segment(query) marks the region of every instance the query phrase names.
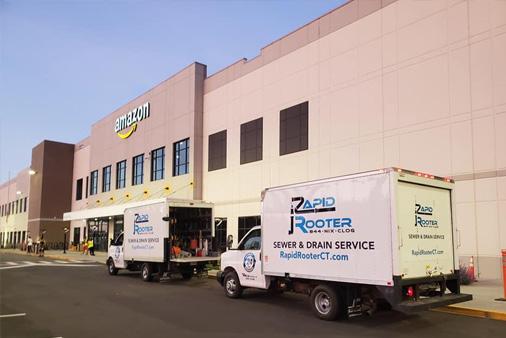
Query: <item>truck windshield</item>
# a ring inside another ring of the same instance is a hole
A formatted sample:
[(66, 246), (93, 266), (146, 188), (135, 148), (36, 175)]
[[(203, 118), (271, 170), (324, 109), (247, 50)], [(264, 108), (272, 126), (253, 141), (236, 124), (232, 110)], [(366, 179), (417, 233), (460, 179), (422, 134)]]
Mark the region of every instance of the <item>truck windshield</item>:
[(119, 246), (123, 244), (123, 238), (124, 234), (122, 234), (124, 233), (120, 234), (117, 238), (115, 242), (115, 245)]
[(248, 234), (246, 238), (244, 239), (239, 248), (239, 250), (260, 250), (261, 244), (261, 230), (257, 229)]

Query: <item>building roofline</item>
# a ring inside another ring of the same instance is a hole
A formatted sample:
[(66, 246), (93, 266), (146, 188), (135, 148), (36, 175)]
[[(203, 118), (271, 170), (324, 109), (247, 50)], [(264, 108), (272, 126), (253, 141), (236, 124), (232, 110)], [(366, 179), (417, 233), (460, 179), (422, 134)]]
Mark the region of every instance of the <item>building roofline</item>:
[(311, 43), (329, 34), (353, 23), (364, 17), (369, 15), (397, 1), (398, 0), (350, 0), (328, 12), (261, 48), (261, 53), (250, 60), (243, 58), (220, 70), (205, 79), (204, 84), (204, 95), (251, 72)]

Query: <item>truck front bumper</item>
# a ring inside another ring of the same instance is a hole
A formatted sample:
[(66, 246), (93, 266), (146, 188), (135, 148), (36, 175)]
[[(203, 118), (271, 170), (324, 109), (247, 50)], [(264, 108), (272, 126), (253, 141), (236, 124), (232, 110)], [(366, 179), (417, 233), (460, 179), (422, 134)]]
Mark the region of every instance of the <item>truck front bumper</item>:
[(223, 271), (218, 271), (217, 274), (217, 280), (219, 284), (223, 286), (224, 279), (225, 275)]

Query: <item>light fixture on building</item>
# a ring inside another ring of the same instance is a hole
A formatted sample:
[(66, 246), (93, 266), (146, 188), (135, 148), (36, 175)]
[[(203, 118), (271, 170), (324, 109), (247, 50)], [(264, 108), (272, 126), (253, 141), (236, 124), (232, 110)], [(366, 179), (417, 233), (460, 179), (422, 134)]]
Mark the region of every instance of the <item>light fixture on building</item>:
[(23, 192), (21, 191), (17, 191), (16, 194), (19, 195), (23, 194)]
[(35, 175), (37, 172), (35, 170), (31, 169), (28, 171), (29, 175)]

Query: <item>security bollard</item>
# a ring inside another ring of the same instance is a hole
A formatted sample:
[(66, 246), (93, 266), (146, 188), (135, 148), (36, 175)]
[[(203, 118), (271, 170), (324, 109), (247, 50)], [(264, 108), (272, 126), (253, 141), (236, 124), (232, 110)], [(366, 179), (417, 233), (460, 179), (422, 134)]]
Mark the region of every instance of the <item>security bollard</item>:
[(503, 279), (504, 297), (505, 298), (498, 298), (494, 300), (499, 301), (506, 301), (506, 249), (502, 249), (501, 251), (502, 257), (502, 265)]

